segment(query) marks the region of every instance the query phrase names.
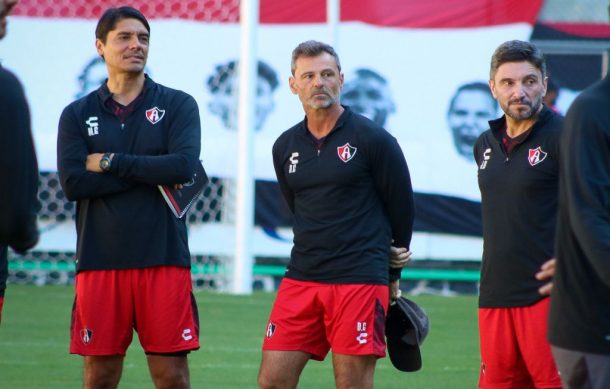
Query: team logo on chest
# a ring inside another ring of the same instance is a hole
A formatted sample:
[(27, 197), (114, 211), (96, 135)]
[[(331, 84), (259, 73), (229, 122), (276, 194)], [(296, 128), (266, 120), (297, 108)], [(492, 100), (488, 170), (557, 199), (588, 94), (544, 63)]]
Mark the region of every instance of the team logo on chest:
[(342, 161), (346, 163), (350, 161), (355, 155), (357, 151), (357, 148), (352, 146), (348, 143), (345, 144), (345, 145), (337, 147), (337, 150), (338, 156)]
[(160, 109), (156, 107), (153, 107), (153, 108), (146, 110), (145, 114), (148, 121), (153, 125), (157, 123), (164, 117), (165, 111)]
[(536, 149), (529, 149), (529, 151), (528, 160), (531, 166), (534, 166), (544, 161), (548, 154), (548, 153), (543, 151), (539, 145)]

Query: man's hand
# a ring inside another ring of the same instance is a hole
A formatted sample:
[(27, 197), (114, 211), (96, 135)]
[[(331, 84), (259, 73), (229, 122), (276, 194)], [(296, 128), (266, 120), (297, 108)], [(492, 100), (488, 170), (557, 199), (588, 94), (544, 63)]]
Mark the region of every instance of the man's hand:
[(397, 280), (389, 283), (390, 301), (391, 302), (395, 301), (397, 299), (401, 296), (401, 291), (399, 287), (399, 280)]
[[(555, 272), (556, 264), (556, 258), (551, 258), (544, 263), (541, 267), (540, 271), (535, 275), (536, 279), (541, 280), (546, 280), (550, 279), (554, 276)], [(553, 285), (552, 281), (551, 281), (539, 288), (539, 293), (542, 295), (550, 295)]]
[(390, 250), (389, 263), (391, 268), (404, 268), (411, 260), (412, 252), (407, 250), (406, 248), (401, 247), (397, 247), (391, 246)]
[(86, 161), (86, 170), (90, 172), (98, 173), (102, 173), (103, 172), (101, 168), (100, 167), (100, 161), (102, 157), (105, 154), (101, 153), (94, 153), (88, 155)]

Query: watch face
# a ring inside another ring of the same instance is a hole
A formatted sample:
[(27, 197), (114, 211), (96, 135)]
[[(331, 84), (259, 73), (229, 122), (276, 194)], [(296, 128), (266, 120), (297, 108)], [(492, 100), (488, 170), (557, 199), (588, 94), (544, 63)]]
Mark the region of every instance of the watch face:
[(102, 170), (106, 170), (109, 168), (110, 162), (108, 158), (109, 157), (104, 156), (100, 161), (100, 167)]

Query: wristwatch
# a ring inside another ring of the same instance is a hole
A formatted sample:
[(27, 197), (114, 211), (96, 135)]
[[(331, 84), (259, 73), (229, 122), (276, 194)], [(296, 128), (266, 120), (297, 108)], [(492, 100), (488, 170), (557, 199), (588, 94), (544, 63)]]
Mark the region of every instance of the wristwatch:
[(99, 163), (100, 168), (103, 172), (107, 172), (110, 170), (111, 164), (114, 154), (112, 153), (104, 153)]

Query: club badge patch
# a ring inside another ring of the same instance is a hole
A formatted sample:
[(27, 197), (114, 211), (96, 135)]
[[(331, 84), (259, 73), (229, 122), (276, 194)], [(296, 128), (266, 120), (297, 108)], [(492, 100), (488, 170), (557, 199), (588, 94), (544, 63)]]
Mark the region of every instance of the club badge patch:
[(153, 125), (157, 123), (164, 117), (165, 111), (160, 109), (156, 107), (153, 107), (153, 108), (146, 110), (145, 114), (148, 121)]
[(86, 345), (90, 343), (92, 339), (92, 332), (91, 330), (87, 328), (84, 328), (80, 330), (81, 339), (84, 344)]
[(540, 146), (535, 149), (529, 149), (529, 151), (528, 160), (531, 166), (534, 166), (544, 161), (547, 156), (548, 153), (543, 151)]
[(337, 152), (339, 157), (342, 161), (346, 163), (350, 161), (355, 155), (357, 151), (357, 148), (352, 146), (348, 143), (344, 145), (339, 147), (337, 147)]
[(276, 329), (276, 325), (272, 322), (271, 321), (268, 325), (267, 331), (266, 332), (266, 336), (267, 338), (271, 338), (275, 332)]

